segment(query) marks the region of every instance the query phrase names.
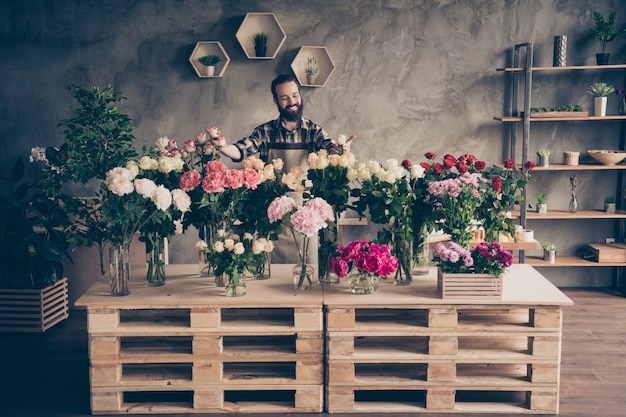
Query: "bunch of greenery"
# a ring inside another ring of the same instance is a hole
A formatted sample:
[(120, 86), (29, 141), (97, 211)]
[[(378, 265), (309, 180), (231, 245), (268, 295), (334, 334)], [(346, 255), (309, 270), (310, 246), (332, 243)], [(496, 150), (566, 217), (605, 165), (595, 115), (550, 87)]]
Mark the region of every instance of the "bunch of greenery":
[(221, 59), (220, 57), (215, 55), (205, 55), (207, 56), (203, 56), (198, 59), (200, 63), (208, 67), (209, 66), (213, 66), (222, 60)]
[(616, 89), (611, 85), (609, 85), (603, 82), (595, 83), (590, 85), (587, 92), (595, 97), (606, 97), (613, 93)]
[(569, 104), (567, 105), (563, 105), (552, 107), (535, 107), (531, 108), (531, 113), (548, 112), (565, 112), (580, 111), (584, 111), (584, 107), (580, 105), (574, 104)]

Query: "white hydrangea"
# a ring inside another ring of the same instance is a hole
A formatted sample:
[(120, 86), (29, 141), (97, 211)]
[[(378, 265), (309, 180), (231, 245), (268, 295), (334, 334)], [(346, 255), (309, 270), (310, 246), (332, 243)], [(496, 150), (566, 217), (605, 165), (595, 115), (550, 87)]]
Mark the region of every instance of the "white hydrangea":
[(120, 167), (116, 167), (107, 172), (105, 183), (108, 189), (116, 195), (121, 196), (132, 193), (134, 191), (134, 187), (132, 181), (132, 175), (131, 171), (125, 168)]

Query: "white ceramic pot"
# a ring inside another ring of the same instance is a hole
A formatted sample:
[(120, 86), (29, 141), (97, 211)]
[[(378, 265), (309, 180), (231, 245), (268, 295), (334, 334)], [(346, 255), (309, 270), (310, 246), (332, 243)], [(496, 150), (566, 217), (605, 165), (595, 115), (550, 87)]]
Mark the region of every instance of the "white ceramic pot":
[(608, 97), (595, 97), (594, 100), (594, 110), (595, 116), (603, 117), (606, 116), (606, 112)]
[(530, 229), (525, 229), (521, 231), (518, 236), (519, 240), (524, 241), (533, 241), (534, 239), (534, 231)]

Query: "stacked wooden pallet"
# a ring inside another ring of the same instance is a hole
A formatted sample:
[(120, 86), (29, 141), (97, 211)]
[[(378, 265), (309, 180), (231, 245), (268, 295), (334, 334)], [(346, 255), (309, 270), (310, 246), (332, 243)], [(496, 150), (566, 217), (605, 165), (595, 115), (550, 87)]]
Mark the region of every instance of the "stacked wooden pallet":
[(91, 409), (93, 414), (256, 412), (273, 413), (323, 411), (323, 318), (321, 289), (299, 294), (294, 292), (291, 286), (275, 281), (249, 282), (248, 295), (238, 298), (223, 297), (223, 288), (212, 286), (207, 280), (194, 276), (170, 281), (162, 288), (131, 287), (131, 296), (118, 298), (87, 295), (79, 300), (79, 305), (88, 305), (88, 319), (91, 393)]
[[(567, 297), (560, 297), (535, 270), (521, 266), (528, 274), (518, 277), (529, 287), (539, 291), (537, 298), (545, 299), (537, 304), (525, 304), (514, 294), (503, 303), (491, 301), (471, 304), (438, 299), (435, 289), (415, 281), (411, 287), (400, 288), (383, 283), (376, 294), (349, 298), (331, 290), (325, 292), (327, 355), (326, 405), (329, 413), (435, 412), (446, 413), (501, 413), (558, 414), (562, 312), (559, 303), (568, 304)], [(515, 276), (504, 278), (515, 282)], [(541, 293), (541, 288), (547, 288), (547, 292)]]

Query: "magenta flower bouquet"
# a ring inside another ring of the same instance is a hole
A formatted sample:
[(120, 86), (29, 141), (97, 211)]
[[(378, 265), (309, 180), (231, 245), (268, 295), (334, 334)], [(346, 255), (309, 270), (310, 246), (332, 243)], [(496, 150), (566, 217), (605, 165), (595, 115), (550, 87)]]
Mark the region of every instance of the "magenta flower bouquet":
[(469, 273), (490, 274), (498, 277), (502, 275), (508, 267), (512, 266), (513, 258), (511, 253), (503, 249), (499, 243), (487, 242), (481, 242), (472, 250), (465, 249), (456, 242), (447, 242), (438, 244), (432, 248), (433, 260), (444, 273)]
[(395, 272), (398, 267), (398, 258), (392, 255), (388, 245), (382, 245), (367, 241), (361, 240), (357, 240), (351, 242), (344, 246), (338, 248), (337, 252), (329, 256), (328, 261), (331, 271), (340, 277), (344, 277), (354, 268), (360, 272), (375, 275), (379, 277), (385, 277)]

